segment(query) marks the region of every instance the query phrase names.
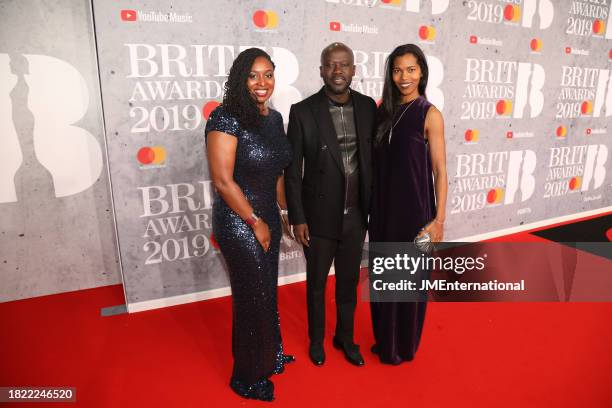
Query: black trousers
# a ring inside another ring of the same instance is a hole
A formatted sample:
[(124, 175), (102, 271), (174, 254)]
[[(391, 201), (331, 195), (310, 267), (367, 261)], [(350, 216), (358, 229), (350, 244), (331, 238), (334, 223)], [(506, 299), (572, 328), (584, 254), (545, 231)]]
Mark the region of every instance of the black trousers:
[(342, 236), (340, 240), (331, 239), (318, 236), (310, 236), (310, 246), (304, 248), (307, 265), (307, 298), (309, 338), (311, 342), (322, 342), (324, 338), (325, 326), (325, 291), (328, 274), (333, 261), (335, 270), (336, 282), (335, 298), (336, 304), (337, 321), (335, 334), (338, 340), (352, 342), (354, 331), (354, 316), (356, 305), (358, 284), (362, 251), (365, 237), (366, 229), (361, 211), (355, 208), (344, 215)]

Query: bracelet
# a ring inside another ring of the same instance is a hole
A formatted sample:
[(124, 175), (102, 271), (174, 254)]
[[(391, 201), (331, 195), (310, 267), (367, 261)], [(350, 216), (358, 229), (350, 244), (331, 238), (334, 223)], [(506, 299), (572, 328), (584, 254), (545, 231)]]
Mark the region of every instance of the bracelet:
[(432, 220), (439, 224), (444, 225), (444, 222), (441, 222), (435, 218)]
[(277, 201), (277, 206), (279, 210), (281, 215), (288, 215), (288, 211), (287, 209), (283, 209)]
[(254, 213), (252, 213), (250, 217), (245, 220), (246, 223), (251, 227), (252, 227), (261, 219)]

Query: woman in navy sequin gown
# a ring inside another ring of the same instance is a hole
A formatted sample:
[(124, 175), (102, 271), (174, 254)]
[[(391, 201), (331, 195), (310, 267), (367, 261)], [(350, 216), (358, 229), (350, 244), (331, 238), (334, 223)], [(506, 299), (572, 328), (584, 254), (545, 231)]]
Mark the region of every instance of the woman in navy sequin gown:
[(235, 392), (244, 397), (269, 401), (274, 398), (273, 384), (268, 378), (283, 371), (285, 363), (293, 361), (293, 357), (283, 354), (277, 305), (277, 287), (279, 250), (282, 231), (279, 208), (286, 209), (282, 173), (290, 161), (290, 146), (285, 134), (281, 114), (267, 107), (266, 103), (274, 90), (274, 65), (269, 55), (262, 50), (251, 48), (238, 55), (230, 71), (225, 90), (223, 104), (213, 111), (206, 125), (207, 154), (211, 177), (218, 194), (213, 205), (213, 231), (229, 270), (233, 309), (232, 349), (234, 364), (230, 385)]
[[(379, 109), (379, 126), (374, 148), (374, 186), (368, 238), (373, 242), (411, 242), (422, 229), (428, 232), (434, 242), (442, 241), (447, 191), (447, 182), (443, 118), (439, 110), (425, 98), (428, 75), (428, 66), (423, 52), (416, 45), (408, 44), (397, 47), (387, 59), (382, 103)], [(376, 342), (372, 349), (383, 363), (396, 364), (413, 359), (419, 345), (426, 309), (426, 302), (371, 302), (372, 323)]]

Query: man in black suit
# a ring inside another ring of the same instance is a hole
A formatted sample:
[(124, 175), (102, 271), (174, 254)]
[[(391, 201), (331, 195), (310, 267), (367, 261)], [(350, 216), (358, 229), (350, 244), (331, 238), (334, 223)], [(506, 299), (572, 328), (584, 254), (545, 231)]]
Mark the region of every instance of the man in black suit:
[(325, 322), (325, 288), (328, 274), (333, 261), (335, 267), (336, 287), (337, 324), (333, 344), (343, 351), (348, 361), (359, 366), (365, 364), (353, 337), (353, 331), (361, 256), (366, 230), (371, 190), (371, 143), (375, 128), (376, 105), (373, 99), (348, 88), (355, 73), (353, 51), (343, 43), (332, 43), (321, 52), (320, 75), (324, 82), (323, 88), (317, 93), (291, 107), (287, 134), (293, 147), (293, 160), (285, 175), (285, 181), (289, 218), (296, 240), (302, 244), (307, 262), (307, 291), (308, 323), (310, 343), (309, 355), (314, 364), (321, 365), (326, 361), (323, 345)]

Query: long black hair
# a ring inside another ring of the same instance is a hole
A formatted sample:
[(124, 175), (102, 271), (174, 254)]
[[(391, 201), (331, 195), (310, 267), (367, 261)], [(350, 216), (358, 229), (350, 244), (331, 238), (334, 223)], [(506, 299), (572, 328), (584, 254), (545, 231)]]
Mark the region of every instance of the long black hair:
[(420, 68), (422, 76), (418, 85), (418, 91), (420, 95), (426, 98), (426, 90), (429, 70), (425, 55), (421, 49), (415, 44), (404, 44), (395, 48), (391, 54), (387, 57), (385, 67), (385, 76), (383, 90), (382, 101), (378, 109), (378, 122), (379, 124), (376, 137), (376, 142), (380, 143), (385, 135), (391, 127), (394, 116), (400, 105), (401, 95), (393, 80), (393, 67), (396, 58), (409, 54), (414, 56)]
[(249, 48), (240, 53), (234, 61), (230, 69), (229, 75), (224, 87), (225, 90), (222, 104), (225, 110), (236, 118), (244, 128), (251, 130), (256, 130), (260, 128), (262, 124), (262, 116), (254, 98), (249, 92), (246, 85), (253, 64), (256, 58), (260, 57), (264, 57), (269, 60), (274, 70), (275, 66), (269, 54), (258, 48)]

